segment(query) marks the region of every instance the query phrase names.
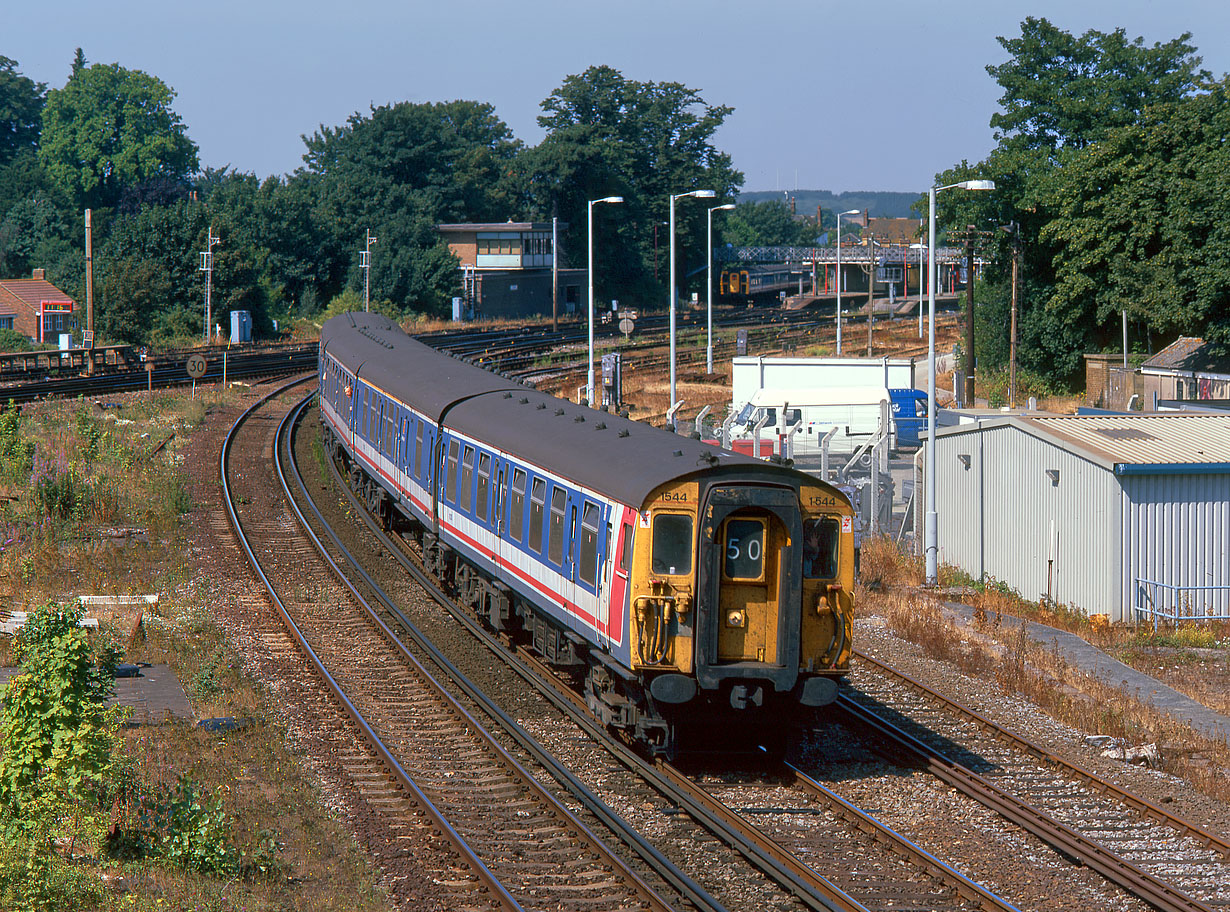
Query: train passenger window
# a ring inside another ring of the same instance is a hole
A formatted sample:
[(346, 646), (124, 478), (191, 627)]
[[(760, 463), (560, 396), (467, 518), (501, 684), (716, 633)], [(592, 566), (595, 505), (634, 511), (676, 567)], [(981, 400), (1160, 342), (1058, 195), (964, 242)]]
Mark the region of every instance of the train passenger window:
[(491, 456), (482, 452), (479, 456), (475, 514), (482, 522), (487, 523), (489, 516), (489, 483), (491, 472)]
[(423, 452), (424, 430), (424, 423), (420, 421), (417, 425), (414, 464), (418, 469), (418, 473), (425, 476), (424, 469)]
[(651, 568), (652, 572), (673, 575), (686, 575), (691, 573), (692, 547), (692, 516), (677, 514), (661, 513), (654, 516)]
[(598, 538), (600, 515), (597, 505), (587, 501), (584, 505), (582, 515), (582, 526), (579, 551), (579, 575), (583, 583), (592, 586), (596, 584), (597, 574)]
[(548, 558), (551, 563), (563, 565), (564, 516), (567, 499), (567, 491), (555, 484), (552, 493), (550, 524), (548, 540)]
[(515, 469), (513, 473), (512, 490), (510, 501), (510, 535), (513, 541), (520, 543), (523, 535), (524, 507), (524, 500), (527, 476), (525, 471), (521, 469)]
[(457, 485), (457, 471), (459, 443), (455, 438), (449, 444), (447, 455), (446, 486), (446, 499), (456, 505)]
[(529, 546), (535, 552), (541, 554), (542, 550), (543, 525), (544, 521), (545, 491), (546, 487), (544, 479), (533, 479), (531, 491), (531, 507), (529, 527)]
[(758, 580), (762, 578), (764, 565), (765, 525), (761, 519), (734, 518), (727, 521), (725, 535), (725, 546), (723, 562), (723, 572), (726, 578), (742, 580)]
[(461, 495), (460, 508), (469, 513), (472, 505), (473, 475), (475, 460), (475, 452), (474, 447), (467, 445), (464, 449), (461, 478)]
[(805, 519), (803, 526), (803, 577), (811, 579), (831, 579), (836, 577), (839, 551), (839, 522), (837, 518), (827, 517), (819, 519)]

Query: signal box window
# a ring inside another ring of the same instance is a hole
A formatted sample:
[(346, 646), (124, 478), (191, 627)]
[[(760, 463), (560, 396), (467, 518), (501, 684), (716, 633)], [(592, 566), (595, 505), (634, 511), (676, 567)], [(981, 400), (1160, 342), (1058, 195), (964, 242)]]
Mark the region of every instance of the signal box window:
[(803, 577), (811, 579), (833, 579), (837, 574), (839, 543), (839, 521), (834, 518), (826, 517), (819, 519), (808, 519), (804, 521), (803, 538)]
[(597, 573), (598, 539), (600, 513), (596, 504), (585, 502), (582, 517), (582, 526), (579, 553), (579, 574), (582, 582), (591, 586), (596, 585)]
[(743, 580), (760, 580), (763, 575), (764, 560), (765, 524), (759, 519), (736, 519), (728, 520), (726, 527), (723, 573), (728, 579)]
[(514, 541), (520, 543), (523, 535), (524, 505), (527, 475), (523, 469), (515, 469), (513, 473), (512, 490), (510, 501), (510, 535)]
[(446, 499), (452, 503), (456, 504), (457, 488), (457, 472), (459, 444), (457, 440), (452, 440), (449, 445), (447, 459), (446, 482)]
[(653, 573), (673, 575), (685, 575), (691, 573), (692, 549), (692, 516), (677, 514), (657, 514), (654, 518), (651, 568)]
[(567, 492), (557, 485), (553, 487), (548, 545), (548, 560), (557, 565), (562, 565), (563, 560), (564, 516), (567, 498)]
[(529, 537), (529, 546), (536, 553), (542, 554), (542, 544), (546, 485), (544, 479), (533, 479), (531, 494), (531, 505)]

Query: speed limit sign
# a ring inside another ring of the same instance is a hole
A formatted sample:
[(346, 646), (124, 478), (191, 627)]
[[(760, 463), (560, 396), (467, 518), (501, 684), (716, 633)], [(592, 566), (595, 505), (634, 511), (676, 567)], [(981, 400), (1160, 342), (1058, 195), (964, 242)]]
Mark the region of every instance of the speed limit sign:
[(207, 362), (204, 356), (197, 354), (190, 355), (186, 362), (186, 367), (188, 375), (195, 380), (200, 378), (205, 374), (207, 366)]

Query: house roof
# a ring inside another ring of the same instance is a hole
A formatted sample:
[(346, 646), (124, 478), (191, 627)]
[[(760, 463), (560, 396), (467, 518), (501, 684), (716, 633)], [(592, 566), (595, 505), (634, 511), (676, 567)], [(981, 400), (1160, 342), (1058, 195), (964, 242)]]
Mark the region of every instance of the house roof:
[(14, 280), (0, 280), (0, 290), (6, 293), (36, 311), (42, 301), (67, 301), (75, 303), (71, 297), (51, 283), (41, 279), (16, 279)]
[(1230, 360), (1214, 358), (1206, 342), (1200, 337), (1181, 337), (1142, 364), (1142, 369), (1225, 374), (1230, 373)]
[(1230, 415), (1170, 413), (1141, 415), (1059, 416), (1012, 417), (979, 425), (965, 425), (937, 431), (942, 436), (977, 432), (982, 429), (1010, 426), (1081, 456), (1120, 475), (1139, 474), (1230, 474)]

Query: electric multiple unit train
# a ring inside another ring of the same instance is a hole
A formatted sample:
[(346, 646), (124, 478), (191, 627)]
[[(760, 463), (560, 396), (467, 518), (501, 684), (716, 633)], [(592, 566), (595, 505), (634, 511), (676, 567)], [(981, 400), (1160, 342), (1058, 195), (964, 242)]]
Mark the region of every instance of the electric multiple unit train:
[(696, 730), (720, 727), (731, 738), (772, 738), (787, 719), (832, 701), (851, 657), (854, 548), (851, 505), (838, 490), (807, 474), (712, 447), (694, 439), (552, 397), (414, 341), (391, 321), (374, 313), (335, 316), (322, 329), (319, 359), (319, 397), (325, 445), (373, 512), (416, 537), (429, 567), (488, 624), (521, 640), (579, 681), (592, 714), (655, 754), (671, 756)]

